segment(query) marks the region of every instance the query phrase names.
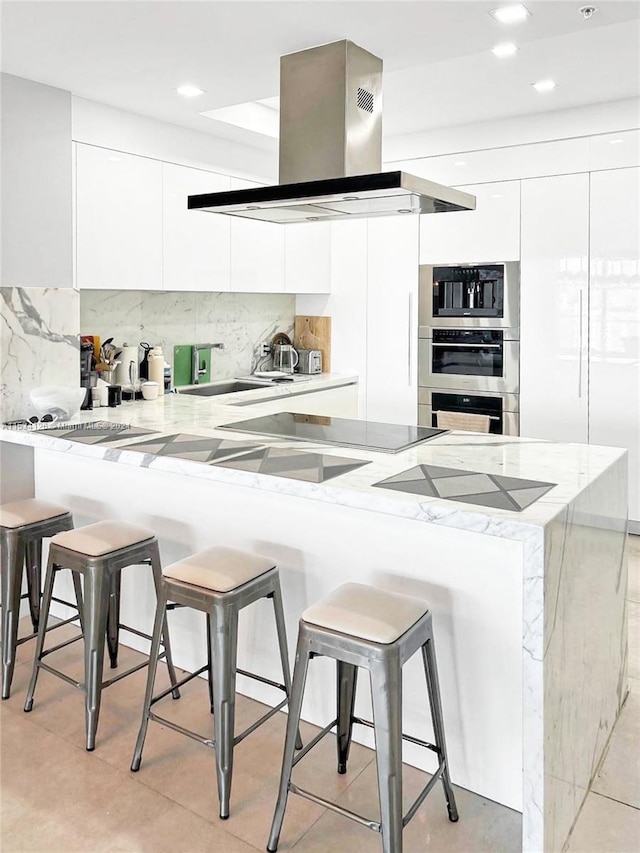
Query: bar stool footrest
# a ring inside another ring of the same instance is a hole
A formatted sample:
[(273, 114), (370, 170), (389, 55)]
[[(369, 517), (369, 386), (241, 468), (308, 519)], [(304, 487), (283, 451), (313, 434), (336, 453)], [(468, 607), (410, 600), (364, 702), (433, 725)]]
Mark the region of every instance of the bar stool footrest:
[[(435, 745), (417, 738), (413, 736), (402, 733), (402, 739), (417, 745), (428, 749), (440, 755), (440, 749)], [(359, 724), (369, 728), (374, 729), (374, 723), (359, 717), (353, 717), (352, 722), (355, 724)]]
[(337, 726), (339, 720), (335, 719), (323, 729), (301, 750), (294, 757), (292, 766), (294, 766), (308, 754), (331, 730)]
[(377, 832), (381, 832), (381, 824), (342, 807), (328, 800), (303, 789), (290, 782), (289, 785), (289, 791), (350, 819), (364, 826)]
[(164, 698), (175, 690), (179, 689), (204, 672), (209, 668), (206, 664), (199, 669), (189, 674), (175, 684), (153, 697), (150, 702), (150, 707), (157, 702)]
[[(77, 621), (79, 617), (78, 616), (74, 616), (47, 627), (47, 633), (63, 626)], [(35, 632), (20, 638), (16, 642), (16, 646), (20, 645), (37, 637), (37, 632)]]
[(155, 722), (159, 723), (204, 745), (210, 748), (215, 748), (215, 741), (185, 728), (150, 711), (149, 714), (149, 719)]

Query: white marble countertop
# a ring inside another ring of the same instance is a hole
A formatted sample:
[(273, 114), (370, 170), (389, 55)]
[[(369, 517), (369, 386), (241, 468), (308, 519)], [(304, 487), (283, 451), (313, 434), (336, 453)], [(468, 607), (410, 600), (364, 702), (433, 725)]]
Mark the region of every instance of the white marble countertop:
[[(149, 468), (347, 506), (511, 538), (520, 539), (551, 520), (626, 451), (616, 448), (549, 442), (525, 438), (452, 432), (397, 454), (258, 437), (259, 444), (350, 458), (370, 463), (322, 484), (222, 467), (168, 456), (159, 456), (126, 449), (127, 445), (143, 439), (131, 437), (103, 444), (87, 444), (47, 435), (45, 429), (5, 428), (0, 431), (0, 440), (128, 465)], [(357, 382), (357, 377), (322, 374), (300, 382), (215, 397), (170, 394), (153, 401), (143, 401), (78, 413), (69, 424), (104, 421), (135, 426), (163, 434), (187, 433), (207, 437), (246, 441), (251, 435), (216, 429), (220, 425), (263, 415), (261, 403), (282, 397), (284, 410), (286, 397), (307, 390), (319, 391)], [(372, 484), (421, 464), (555, 483), (556, 487), (520, 513), (376, 488)]]

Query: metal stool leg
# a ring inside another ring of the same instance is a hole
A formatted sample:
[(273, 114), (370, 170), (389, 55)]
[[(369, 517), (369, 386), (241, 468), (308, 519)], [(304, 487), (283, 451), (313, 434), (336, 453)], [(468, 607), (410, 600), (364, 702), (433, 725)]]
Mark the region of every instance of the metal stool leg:
[(277, 850), (285, 812), (293, 765), (296, 742), (296, 734), (298, 730), (309, 661), (309, 655), (305, 645), (299, 638), (297, 648), (290, 701), (285, 744), (278, 796), (272, 825), (267, 847), (268, 853), (273, 853)]
[(210, 713), (214, 714), (213, 683), (213, 663), (211, 651), (212, 644), (211, 623), (210, 615), (207, 612), (206, 617), (206, 632), (207, 654), (207, 675), (210, 709)]
[(2, 558), (3, 570), (1, 574), (2, 602), (2, 699), (9, 699), (10, 691), (15, 665), (20, 607), (20, 601), (24, 559), (24, 544), (20, 535), (4, 534), (2, 538)]
[(94, 751), (100, 709), (103, 673), (105, 636), (107, 619), (109, 578), (106, 571), (89, 566), (85, 574), (85, 611), (84, 615), (85, 629), (84, 647), (85, 669), (85, 691), (86, 751)]
[(107, 643), (110, 662), (111, 669), (117, 668), (118, 664), (119, 634), (121, 590), (121, 571), (112, 573), (110, 581), (109, 600), (107, 618)]
[[(176, 685), (178, 680), (176, 674), (173, 662), (170, 641), (166, 611), (166, 599), (163, 615), (162, 643), (164, 647), (166, 661), (171, 685)], [(159, 600), (162, 588), (162, 574), (160, 557), (158, 545), (156, 541), (152, 547), (152, 555), (150, 559), (157, 600)], [(180, 694), (179, 689), (175, 688), (172, 692), (172, 699), (180, 699)]]
[(141, 723), (130, 769), (135, 772), (139, 771), (149, 720), (150, 709), (153, 697), (155, 681), (157, 671), (158, 657), (161, 642), (166, 610), (166, 596), (164, 591), (161, 587), (158, 596), (152, 639), (145, 696)]
[(41, 573), (42, 551), (42, 538), (27, 541), (25, 548), (27, 584), (30, 614), (34, 631), (38, 631), (41, 595)]
[[(290, 699), (291, 695), (291, 678), (288, 654), (289, 654), (286, 633), (286, 628), (280, 583), (277, 579), (272, 597), (281, 662), (287, 698)], [(296, 736), (296, 749), (299, 750), (303, 748), (299, 727)]]
[(453, 822), (458, 821), (458, 813), (454, 793), (450, 779), (442, 710), (433, 635), (432, 633), (430, 638), (422, 647), (422, 653), (434, 731), (434, 738), (444, 760), (445, 764), (441, 778), (445, 796), (449, 818)]
[(352, 737), (358, 667), (338, 660), (337, 665), (337, 749), (338, 759), (338, 773), (344, 775), (347, 771), (347, 765)]
[(80, 630), (84, 636), (84, 611), (82, 587), (80, 573), (72, 570), (72, 576), (76, 600), (78, 612), (78, 616), (80, 625)]
[(214, 732), (216, 765), (220, 810), (220, 819), (229, 818), (229, 804), (232, 780), (235, 719), (235, 697), (238, 617), (236, 607), (214, 606), (211, 616), (211, 655), (215, 663), (213, 671), (214, 717)]
[(402, 853), (403, 808), (402, 795), (402, 714), (401, 710), (402, 684), (402, 673), (399, 661), (382, 664), (372, 662), (370, 671), (372, 693), (378, 781), (380, 804), (382, 845), (383, 853)]
[(48, 560), (41, 606), (38, 632), (34, 657), (34, 662), (30, 682), (25, 700), (24, 711), (29, 713), (32, 709), (37, 678), (39, 673), (39, 663), (42, 657), (46, 631), (54, 583), (57, 567), (53, 561), (51, 553), (50, 552)]

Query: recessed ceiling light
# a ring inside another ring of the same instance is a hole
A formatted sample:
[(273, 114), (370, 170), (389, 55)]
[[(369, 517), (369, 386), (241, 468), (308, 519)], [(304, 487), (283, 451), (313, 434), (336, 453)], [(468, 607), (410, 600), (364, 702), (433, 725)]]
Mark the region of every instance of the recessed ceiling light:
[(504, 43), (496, 45), (492, 50), (492, 53), (499, 58), (505, 58), (510, 57), (516, 54), (518, 50), (517, 44), (510, 43)]
[(550, 79), (544, 79), (531, 84), (536, 91), (540, 93), (544, 93), (549, 92), (556, 88), (556, 82)]
[(491, 195), (491, 198), (502, 198), (503, 196), (503, 194), (497, 193)]
[(190, 85), (184, 85), (177, 88), (177, 93), (182, 96), (187, 97), (195, 97), (204, 94), (204, 90), (196, 86)]
[(531, 14), (527, 8), (521, 4), (515, 4), (506, 6), (493, 10), (489, 13), (494, 19), (500, 23), (507, 24), (511, 24), (521, 22), (527, 19)]
[(610, 144), (614, 145), (618, 144), (622, 144), (624, 141), (623, 139), (617, 138), (616, 139), (610, 140)]
[(413, 211), (410, 209), (398, 209), (398, 211), (396, 211), (400, 214), (411, 214)]
[(466, 161), (456, 161), (454, 164), (455, 166), (460, 167), (466, 166)]

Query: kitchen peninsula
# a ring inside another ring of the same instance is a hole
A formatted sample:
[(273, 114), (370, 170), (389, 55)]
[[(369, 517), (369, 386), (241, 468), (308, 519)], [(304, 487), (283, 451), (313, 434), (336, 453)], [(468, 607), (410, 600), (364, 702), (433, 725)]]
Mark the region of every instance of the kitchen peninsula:
[[(523, 851), (561, 851), (588, 789), (626, 693), (626, 452), (617, 449), (468, 433), (447, 433), (394, 454), (233, 431), (229, 425), (275, 412), (304, 411), (298, 388), (280, 387), (213, 398), (173, 395), (158, 400), (80, 414), (71, 423), (101, 425), (74, 429), (64, 423), (50, 430), (4, 429), (0, 434), (4, 456), (16, 445), (33, 458), (35, 496), (68, 505), (78, 525), (113, 516), (156, 529), (165, 564), (216, 542), (272, 555), (280, 567), (290, 644), (295, 640), (297, 619), (305, 608), (344, 581), (367, 583), (428, 599), (433, 611), (453, 782), (523, 813)], [(268, 609), (260, 606), (240, 617), (240, 665), (279, 678), (276, 642)], [(311, 671), (303, 717), (324, 726), (333, 715), (333, 670), (325, 661)], [(404, 669), (405, 731), (424, 738), (429, 719), (418, 660)], [(201, 665), (200, 624), (194, 615), (177, 612), (170, 623), (176, 663), (189, 669)], [(123, 572), (123, 621), (141, 629), (151, 624), (154, 602), (152, 587)], [(404, 760), (431, 771), (434, 766), (418, 747), (408, 747)], [(353, 388), (355, 377), (319, 379), (317, 389)], [(270, 688), (240, 679), (239, 690), (263, 700)], [(368, 685), (362, 680), (357, 713), (367, 717)], [(126, 634), (122, 641), (135, 647), (140, 641)]]

